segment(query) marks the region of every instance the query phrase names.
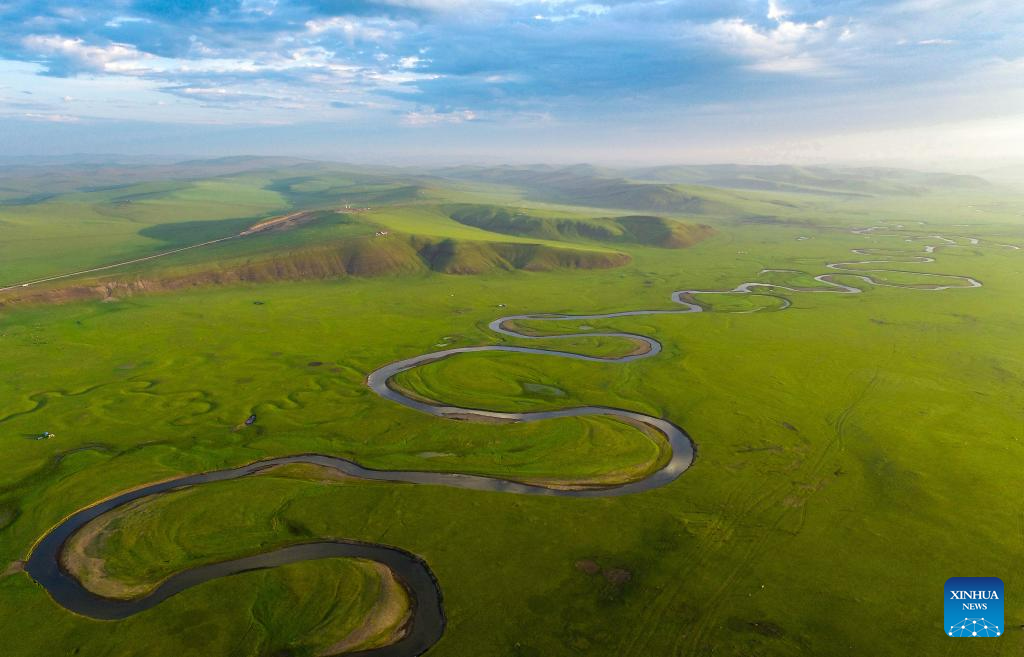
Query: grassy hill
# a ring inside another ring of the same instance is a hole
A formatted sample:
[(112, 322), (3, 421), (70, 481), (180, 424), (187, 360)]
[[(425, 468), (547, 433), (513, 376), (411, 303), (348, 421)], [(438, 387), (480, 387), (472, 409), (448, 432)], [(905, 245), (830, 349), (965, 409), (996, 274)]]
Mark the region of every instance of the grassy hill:
[(606, 176), (603, 170), (580, 166), (559, 168), (541, 166), (531, 167), (501, 166), (488, 168), (476, 167), (461, 167), (439, 171), (438, 175), (450, 178), (518, 187), (524, 191), (527, 198), (541, 202), (605, 208), (617, 208), (643, 211), (691, 214), (707, 214), (723, 210), (719, 202), (694, 190), (676, 184), (636, 182), (624, 178)]
[[(943, 203), (922, 195), (938, 185), (976, 191), (986, 184), (975, 177), (881, 169), (830, 169), (818, 167), (691, 166), (620, 170), (585, 165), (565, 166), (456, 167), (435, 171), (355, 166), (284, 158), (241, 157), (173, 164), (128, 166), (105, 163), (0, 168), (0, 286), (157, 255), (199, 243), (231, 237), (268, 218), (299, 211), (323, 211), (316, 221), (294, 228), (180, 253), (80, 281), (90, 289), (104, 286), (160, 289), (169, 279), (196, 284), (339, 276), (368, 276), (434, 272), (477, 273), (500, 270), (609, 267), (624, 262), (634, 247), (684, 248), (715, 234), (712, 225), (789, 225), (810, 232), (820, 224), (823, 210), (833, 211), (822, 199), (884, 199), (889, 212), (906, 198), (908, 212), (924, 206), (940, 209)], [(718, 189), (691, 183), (779, 190), (770, 192)], [(392, 233), (386, 244), (369, 238), (378, 230)], [(867, 204), (855, 212), (872, 211)]]
[[(424, 275), (432, 272), (450, 274), (480, 274), (499, 271), (549, 271), (557, 269), (600, 269), (624, 265), (631, 259), (627, 253), (582, 243), (500, 234), (485, 230), (466, 231), (464, 225), (448, 217), (439, 205), (386, 206), (380, 210), (316, 210), (295, 214), (296, 220), (273, 223), (271, 229), (254, 232), (244, 230), (255, 223), (248, 219), (160, 224), (144, 227), (138, 234), (174, 245), (184, 231), (196, 240), (227, 235), (226, 240), (161, 257), (39, 284), (0, 291), (0, 305), (59, 302), (96, 298), (104, 299), (214, 285), (331, 278)], [(687, 225), (665, 227), (669, 238), (673, 227), (685, 232)], [(404, 222), (394, 221), (395, 216), (413, 220)], [(425, 229), (410, 234), (401, 229)]]
[[(876, 198), (913, 199), (912, 210), (923, 202), (918, 194), (943, 184), (973, 190), (986, 184), (972, 177), (881, 169), (838, 170), (815, 167), (686, 166), (620, 170), (583, 165), (563, 167), (541, 166), (460, 167), (435, 171), (366, 167), (281, 158), (240, 157), (166, 165), (119, 166), (114, 164), (8, 167), (0, 169), (0, 286), (151, 256), (212, 240), (229, 238), (266, 219), (294, 212), (314, 212), (314, 220), (284, 231), (271, 231), (40, 288), (4, 293), (6, 300), (72, 298), (245, 281), (440, 273), (476, 274), (495, 271), (603, 268), (624, 264), (635, 248), (685, 248), (710, 237), (720, 225), (788, 225), (803, 231), (817, 230), (826, 198), (871, 199), (884, 192), (903, 195)], [(781, 189), (785, 192), (741, 191), (698, 186), (694, 183)], [(378, 231), (391, 233), (386, 239), (373, 238)]]
[(723, 190), (738, 190), (838, 197), (917, 196), (938, 192), (983, 192), (992, 187), (988, 181), (978, 176), (877, 167), (804, 166), (776, 165), (766, 166), (724, 164), (720, 165), (677, 165), (618, 169), (580, 165), (560, 167), (544, 165), (480, 167), (465, 166), (446, 169), (437, 173), (443, 177), (517, 187), (524, 190), (527, 198), (539, 201), (596, 207), (693, 214), (721, 214), (741, 209), (749, 197), (731, 195)]
[(358, 237), (339, 240), (329, 245), (275, 251), (251, 258), (218, 258), (214, 251), (206, 262), (191, 266), (150, 267), (143, 271), (79, 279), (52, 285), (0, 292), (0, 307), (37, 303), (59, 303), (91, 299), (116, 299), (135, 295), (243, 283), (333, 279), (351, 276), (362, 278), (436, 273), (469, 275), (518, 270), (539, 272), (560, 269), (603, 269), (621, 266), (631, 261), (628, 254), (554, 248), (539, 244), (468, 242), (451, 239), (440, 240), (389, 234), (385, 237)]
[(714, 228), (705, 224), (690, 224), (654, 216), (639, 215), (603, 218), (576, 218), (536, 216), (523, 211), (504, 207), (483, 205), (460, 205), (450, 208), (450, 215), (455, 221), (498, 233), (547, 239), (572, 241), (589, 240), (612, 243), (630, 243), (671, 248), (686, 248), (714, 234)]

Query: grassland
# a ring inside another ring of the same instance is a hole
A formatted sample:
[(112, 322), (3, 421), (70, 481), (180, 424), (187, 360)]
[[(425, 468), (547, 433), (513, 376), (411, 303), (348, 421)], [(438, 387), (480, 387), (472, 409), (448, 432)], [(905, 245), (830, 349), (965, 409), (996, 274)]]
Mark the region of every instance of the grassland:
[[(766, 296), (702, 298), (714, 312), (587, 321), (588, 327), (651, 335), (665, 346), (656, 358), (613, 365), (517, 354), (466, 354), (404, 374), (401, 385), (446, 402), (510, 411), (601, 403), (669, 418), (687, 429), (698, 445), (697, 463), (673, 485), (640, 495), (598, 500), (543, 498), (323, 478), (308, 472), (279, 472), (168, 495), (122, 518), (89, 549), (111, 580), (144, 587), (185, 566), (238, 556), (313, 537), (342, 537), (399, 546), (426, 558), (443, 588), (449, 628), (430, 655), (931, 655), (956, 649), (940, 631), (942, 582), (952, 575), (1002, 576), (1008, 592), (1024, 590), (1018, 567), (1024, 511), (1016, 497), (1024, 484), (1024, 368), (1021, 252), (984, 246), (984, 241), (1024, 244), (1019, 200), (936, 193), (913, 199), (715, 192), (714, 212), (679, 217), (713, 226), (717, 234), (686, 249), (498, 234), (451, 220), (446, 204), (487, 202), (465, 187), (446, 192), (416, 182), (417, 201), (404, 192), (368, 213), (189, 253), (178, 260), (131, 269), (124, 277), (159, 278), (356, 239), (382, 227), (404, 237), (474, 244), (527, 243), (630, 256), (615, 268), (487, 269), (475, 275), (442, 274), (429, 268), (312, 279), (245, 281), (71, 303), (14, 303), (0, 311), (0, 413), (5, 468), (0, 473), (0, 571), (26, 556), (35, 540), (68, 513), (109, 495), (146, 482), (287, 454), (323, 451), (373, 467), (471, 472), (534, 480), (572, 480), (642, 472), (659, 458), (650, 440), (634, 428), (601, 418), (490, 425), (440, 420), (382, 400), (363, 386), (365, 375), (381, 364), (449, 345), (521, 343), (489, 332), (486, 323), (501, 315), (543, 312), (582, 313), (676, 306), (667, 297), (676, 289), (727, 289), (751, 279), (811, 286), (826, 263), (852, 259), (851, 248), (921, 249), (904, 235), (955, 234), (983, 237), (983, 246), (940, 250), (933, 264), (901, 265), (904, 270), (974, 276), (984, 288), (939, 292), (875, 287), (860, 295), (792, 294), (793, 307), (781, 312), (731, 313), (779, 303)], [(98, 622), (69, 614), (15, 567), (0, 578), (0, 624), (5, 654), (313, 655), (359, 628), (378, 600), (378, 574), (361, 562), (328, 559), (204, 583), (124, 622)], [(155, 241), (140, 234), (188, 215), (209, 237), (328, 196), (358, 183), (281, 182), (290, 172), (246, 177), (256, 191), (192, 205), (183, 189), (158, 191), (142, 225), (128, 211), (91, 251), (79, 252), (52, 237), (65, 234), (49, 210), (64, 204), (92, 217), (91, 201), (60, 198), (0, 210), (21, 214), (16, 260), (4, 273), (17, 278), (129, 256), (200, 233)], [(530, 216), (626, 217), (633, 208), (588, 208), (535, 204)], [(608, 355), (630, 349), (622, 340), (542, 340), (539, 345)], [(991, 655), (1013, 655), (1024, 649), (1024, 632), (1012, 629), (985, 649)], [(852, 234), (850, 230), (883, 222), (908, 224), (900, 238)], [(1024, 624), (1024, 597), (1011, 593), (1006, 602), (1008, 628)], [(581, 322), (521, 323), (544, 331), (577, 332)], [(963, 508), (983, 511), (984, 520), (965, 526)]]
[(38, 203), (0, 207), (5, 239), (0, 244), (0, 280), (11, 281), (34, 278), (58, 271), (82, 269), (112, 261), (129, 259), (222, 236), (223, 221), (228, 221), (233, 227), (285, 208), (285, 201), (280, 195), (253, 184), (214, 180), (191, 183), (142, 183), (105, 191), (72, 193)]

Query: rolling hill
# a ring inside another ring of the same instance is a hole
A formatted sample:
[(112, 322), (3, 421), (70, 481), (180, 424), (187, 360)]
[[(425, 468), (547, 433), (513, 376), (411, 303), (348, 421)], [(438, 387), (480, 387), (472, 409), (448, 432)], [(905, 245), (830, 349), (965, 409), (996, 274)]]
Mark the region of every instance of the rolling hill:
[(680, 185), (656, 182), (652, 183), (632, 181), (622, 177), (607, 177), (605, 171), (587, 166), (562, 167), (499, 166), (487, 168), (475, 167), (460, 167), (436, 172), (442, 177), (516, 187), (524, 191), (526, 198), (543, 202), (603, 208), (614, 208), (652, 212), (665, 212), (687, 214), (706, 214), (721, 211), (722, 205), (712, 198)]
[(572, 241), (587, 240), (612, 243), (630, 243), (669, 248), (686, 248), (714, 234), (714, 228), (705, 224), (690, 224), (654, 216), (637, 215), (603, 218), (571, 218), (541, 217), (504, 207), (483, 205), (459, 205), (450, 210), (450, 217), (458, 222), (498, 233), (547, 239)]
[(767, 166), (725, 164), (700, 166), (665, 166), (626, 170), (623, 174), (632, 179), (662, 183), (690, 184), (724, 188), (834, 195), (868, 196), (881, 195), (917, 195), (938, 189), (953, 190), (970, 190), (983, 189), (991, 185), (985, 180), (976, 176), (945, 173), (922, 172), (904, 169), (871, 167), (837, 167), (774, 165)]

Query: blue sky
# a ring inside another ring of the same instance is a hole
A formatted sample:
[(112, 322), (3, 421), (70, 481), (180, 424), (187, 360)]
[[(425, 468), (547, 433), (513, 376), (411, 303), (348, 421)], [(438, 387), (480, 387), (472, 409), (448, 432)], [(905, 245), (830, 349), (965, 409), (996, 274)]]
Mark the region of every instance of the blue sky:
[(1007, 0), (719, 0), (547, 0), (390, 0), (42, 1), (0, 0), (0, 146), (8, 155), (81, 151), (198, 155), (249, 152), (388, 161), (470, 160), (549, 161), (920, 161), (1004, 159), (1024, 152), (1024, 3)]

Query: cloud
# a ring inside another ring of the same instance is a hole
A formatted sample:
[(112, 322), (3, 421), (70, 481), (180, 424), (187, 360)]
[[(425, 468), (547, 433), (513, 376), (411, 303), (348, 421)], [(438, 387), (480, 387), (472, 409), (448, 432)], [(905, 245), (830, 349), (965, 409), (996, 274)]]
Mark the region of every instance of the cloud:
[(381, 18), (370, 20), (360, 19), (349, 16), (333, 16), (333, 17), (310, 20), (305, 23), (306, 30), (313, 36), (335, 33), (343, 35), (347, 42), (351, 44), (362, 41), (377, 42), (396, 36), (397, 24), (389, 19)]
[(789, 12), (782, 8), (778, 1), (779, 0), (768, 0), (768, 7), (767, 18), (777, 21), (782, 21), (785, 17), (789, 15)]
[(187, 98), (200, 100), (210, 104), (223, 105), (231, 105), (247, 101), (263, 101), (273, 98), (267, 95), (239, 92), (223, 87), (210, 87), (178, 86), (176, 87), (163, 87), (162, 91)]
[(133, 45), (114, 43), (104, 46), (89, 45), (79, 38), (68, 38), (55, 35), (31, 35), (24, 38), (22, 42), (28, 52), (44, 56), (50, 73), (56, 75), (66, 75), (82, 72), (103, 72), (128, 74), (138, 70), (140, 62), (152, 56), (139, 52)]
[(457, 124), (479, 120), (477, 114), (471, 110), (437, 111), (433, 109), (427, 109), (425, 110), (406, 112), (402, 118), (402, 122), (407, 125), (416, 126), (420, 126), (435, 125), (440, 123)]
[(118, 28), (124, 25), (134, 23), (151, 23), (152, 21), (146, 18), (134, 16), (117, 15), (106, 21), (104, 25), (107, 27)]
[(544, 14), (539, 13), (532, 16), (535, 21), (546, 21), (554, 23), (558, 23), (569, 20), (598, 17), (611, 12), (611, 7), (605, 5), (588, 3), (584, 4), (562, 3), (553, 3), (548, 6), (550, 11), (556, 12), (561, 9), (565, 9), (568, 5), (568, 10), (562, 13)]
[(39, 121), (55, 123), (77, 123), (81, 121), (78, 117), (68, 115), (51, 113), (39, 113), (29, 112), (21, 115), (23, 118), (34, 121)]
[(848, 37), (850, 33), (847, 28), (836, 36), (830, 34), (832, 23), (831, 18), (823, 18), (810, 23), (788, 20), (789, 13), (774, 0), (769, 0), (766, 18), (775, 23), (764, 28), (741, 18), (717, 20), (701, 30), (707, 39), (727, 53), (747, 61), (747, 67), (751, 70), (770, 73), (822, 73), (828, 68), (828, 64), (816, 49), (831, 39)]

